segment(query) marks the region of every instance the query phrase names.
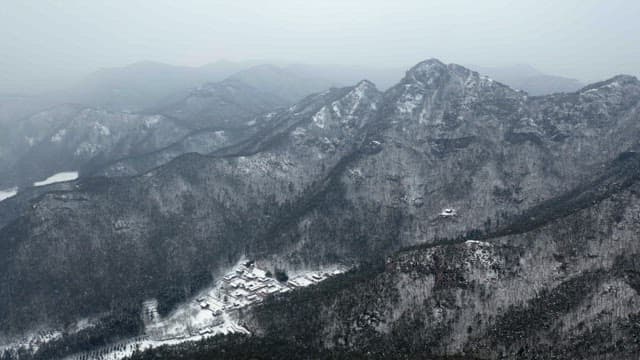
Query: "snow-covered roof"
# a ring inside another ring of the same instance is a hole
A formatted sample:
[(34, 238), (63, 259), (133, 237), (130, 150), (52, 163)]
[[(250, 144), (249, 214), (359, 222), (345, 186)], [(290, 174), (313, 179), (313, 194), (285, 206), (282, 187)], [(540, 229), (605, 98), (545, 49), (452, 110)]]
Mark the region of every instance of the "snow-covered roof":
[(455, 216), (457, 213), (456, 209), (450, 208), (444, 208), (439, 215), (442, 216)]

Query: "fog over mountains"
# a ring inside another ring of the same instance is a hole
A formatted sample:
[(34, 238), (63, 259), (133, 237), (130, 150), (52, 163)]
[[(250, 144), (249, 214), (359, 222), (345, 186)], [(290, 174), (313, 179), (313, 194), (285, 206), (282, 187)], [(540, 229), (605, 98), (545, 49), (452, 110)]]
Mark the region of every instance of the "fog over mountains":
[[(5, 121), (30, 115), (38, 107), (42, 109), (61, 103), (70, 102), (116, 110), (143, 111), (164, 103), (169, 100), (182, 96), (187, 92), (207, 82), (217, 82), (231, 76), (245, 81), (250, 85), (257, 87), (278, 86), (282, 89), (274, 89), (275, 93), (290, 101), (299, 100), (312, 92), (317, 92), (332, 86), (346, 86), (364, 79), (369, 79), (382, 89), (386, 89), (394, 85), (406, 70), (402, 68), (380, 68), (361, 66), (289, 64), (280, 62), (274, 64), (257, 61), (246, 61), (242, 62), (220, 61), (198, 67), (178, 66), (149, 61), (143, 61), (120, 67), (104, 68), (89, 74), (72, 86), (44, 93), (0, 93), (0, 120)], [(499, 67), (480, 67), (472, 64), (471, 68), (516, 88), (538, 95), (564, 91), (575, 91), (581, 86), (577, 80), (546, 75), (526, 65)]]
[[(9, 170), (0, 175), (0, 187), (24, 186), (53, 173), (72, 169), (86, 171), (131, 156), (140, 156), (169, 146), (184, 148), (175, 153), (194, 151), (205, 153), (208, 145), (200, 144), (202, 150), (184, 145), (185, 137), (190, 139), (203, 129), (211, 132), (244, 126), (255, 116), (276, 108), (290, 105), (310, 94), (320, 92), (348, 81), (355, 83), (363, 78), (372, 79), (382, 90), (391, 87), (390, 79), (400, 78), (401, 71), (350, 67), (297, 65), (281, 66), (246, 63), (219, 62), (197, 68), (173, 66), (150, 62), (140, 62), (125, 67), (101, 70), (91, 75), (71, 89), (38, 96), (5, 96), (1, 105), (0, 127), (5, 140), (0, 145), (0, 163)], [(562, 91), (573, 91), (579, 88), (579, 82), (542, 74), (528, 67), (486, 69), (496, 80), (519, 85), (513, 87), (526, 90), (530, 86), (533, 95)], [(141, 142), (142, 136), (152, 143), (146, 145)], [(146, 128), (134, 130), (141, 122)], [(166, 160), (155, 160), (154, 166)]]
[(502, 67), (484, 67), (472, 66), (471, 68), (481, 73), (489, 75), (495, 79), (508, 85), (513, 88), (525, 91), (531, 95), (544, 95), (561, 92), (573, 92), (578, 90), (585, 85), (581, 82), (575, 79), (564, 77), (545, 74), (528, 65), (513, 65)]
[(108, 0), (3, 1), (0, 21), (0, 360), (187, 360), (389, 359), (466, 360), (543, 359), (632, 360), (640, 354), (640, 27), (640, 1), (425, 0), (237, 0)]
[[(231, 357), (293, 357), (414, 356), (496, 358), (598, 358), (594, 353), (625, 358), (637, 352), (638, 263), (637, 226), (640, 120), (640, 80), (624, 74), (583, 87), (573, 80), (548, 76), (527, 68), (485, 69), (488, 75), (430, 58), (409, 68), (390, 86), (362, 79), (344, 85), (346, 68), (220, 63), (200, 68), (178, 68), (149, 62), (100, 72), (80, 85), (89, 90), (47, 98), (49, 108), (27, 114), (19, 107), (5, 107), (4, 114), (23, 113), (23, 118), (4, 118), (0, 154), (0, 185), (7, 195), (0, 203), (0, 352), (6, 359), (89, 358), (208, 358), (224, 352)], [(270, 296), (255, 278), (255, 272), (271, 276), (295, 290)], [(178, 314), (189, 314), (167, 327), (185, 330), (154, 331)], [(287, 276), (306, 276), (305, 284), (287, 281)], [(50, 103), (69, 95), (74, 104)], [(41, 181), (61, 172), (61, 182)], [(351, 269), (345, 274), (330, 273), (335, 268)], [(139, 346), (155, 348), (143, 353), (133, 351)], [(385, 84), (385, 73), (370, 72)], [(310, 270), (324, 274), (312, 279)]]

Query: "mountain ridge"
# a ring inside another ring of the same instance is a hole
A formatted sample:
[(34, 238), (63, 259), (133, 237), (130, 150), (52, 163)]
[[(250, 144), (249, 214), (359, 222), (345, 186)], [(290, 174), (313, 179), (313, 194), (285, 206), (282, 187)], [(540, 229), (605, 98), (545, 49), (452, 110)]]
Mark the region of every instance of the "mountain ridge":
[[(458, 235), (483, 226), (489, 218), (494, 223), (573, 188), (592, 175), (594, 169), (636, 144), (639, 91), (637, 82), (623, 83), (624, 89), (599, 87), (595, 92), (531, 98), (463, 68), (430, 62), (427, 69), (416, 68), (422, 79), (407, 78), (384, 93), (375, 92), (369, 82), (360, 82), (362, 94), (354, 87), (316, 95), (290, 108), (278, 110), (266, 124), (276, 125), (259, 136), (267, 145), (248, 144), (255, 151), (221, 153), (214, 156), (186, 154), (141, 175), (114, 180), (80, 179), (78, 189), (62, 194), (46, 194), (16, 222), (0, 230), (0, 243), (13, 244), (7, 251), (13, 271), (2, 271), (4, 284), (12, 284), (16, 273), (30, 281), (47, 267), (49, 284), (26, 283), (25, 304), (2, 316), (15, 326), (29, 301), (42, 301), (71, 317), (103, 307), (93, 295), (81, 293), (85, 289), (115, 295), (140, 291), (142, 297), (153, 297), (182, 283), (193, 292), (204, 279), (190, 279), (191, 274), (214, 273), (240, 255), (258, 255), (278, 266), (291, 267), (345, 261), (354, 263), (410, 245)], [(145, 259), (136, 272), (127, 272), (127, 279), (112, 279), (105, 273), (96, 275), (65, 260), (87, 253), (93, 269), (126, 268), (125, 259)], [(87, 304), (83, 309), (69, 309), (60, 306), (68, 296)], [(60, 279), (71, 273), (87, 277), (73, 287), (62, 283)], [(70, 293), (56, 297), (39, 293), (60, 285)], [(443, 218), (438, 215), (445, 206), (459, 209), (456, 218)], [(92, 251), (66, 250), (80, 244), (96, 244)], [(6, 302), (16, 296), (8, 285), (0, 298)], [(58, 256), (45, 259), (36, 254), (48, 248)], [(29, 254), (30, 262), (23, 262), (17, 253)], [(154, 274), (157, 280), (146, 279), (138, 273)], [(608, 123), (615, 131), (607, 131), (599, 124)], [(556, 138), (557, 131), (564, 131), (568, 137)], [(163, 298), (160, 303), (170, 307), (173, 302)]]

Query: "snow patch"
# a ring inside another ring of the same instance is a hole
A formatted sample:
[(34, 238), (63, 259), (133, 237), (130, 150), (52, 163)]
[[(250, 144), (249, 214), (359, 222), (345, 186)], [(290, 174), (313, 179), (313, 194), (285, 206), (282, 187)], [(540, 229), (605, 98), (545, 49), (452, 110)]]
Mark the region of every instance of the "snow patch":
[[(52, 136), (50, 140), (55, 143), (59, 142), (63, 141), (62, 140), (65, 136), (67, 132), (66, 129), (61, 129)], [(30, 144), (31, 146), (31, 141)]]
[(111, 132), (109, 128), (99, 123), (95, 123), (94, 125), (94, 129), (96, 130), (99, 135), (103, 136), (107, 136), (111, 135)]
[(149, 128), (159, 123), (160, 119), (160, 117), (158, 116), (153, 116), (151, 117), (145, 118), (144, 122), (144, 126), (147, 128)]
[(293, 136), (296, 137), (301, 137), (305, 135), (306, 134), (306, 130), (304, 128), (300, 127), (296, 127), (292, 133)]
[(13, 188), (6, 189), (4, 190), (0, 190), (0, 201), (10, 198), (14, 196), (18, 193), (18, 189), (17, 187), (13, 187)]
[(464, 242), (466, 243), (464, 244), (471, 245), (488, 246), (492, 245), (486, 242), (475, 240), (468, 240)]
[(582, 92), (582, 94), (585, 94), (596, 93), (601, 89), (613, 89), (620, 88), (621, 84), (617, 81), (611, 81), (613, 82), (598, 87), (592, 88), (588, 90)]
[(74, 171), (70, 172), (63, 172), (57, 173), (51, 176), (44, 180), (35, 182), (33, 185), (37, 187), (51, 184), (55, 183), (64, 182), (75, 180), (78, 178), (78, 172)]
[(481, 79), (486, 81), (490, 83), (494, 82), (494, 81), (491, 77), (484, 75), (483, 76), (482, 74)]
[(99, 147), (96, 143), (82, 142), (77, 148), (74, 152), (75, 157), (76, 156), (82, 156), (86, 154), (91, 155), (95, 154), (98, 151)]
[(217, 139), (217, 141), (226, 141), (227, 138), (225, 134), (226, 134), (225, 131), (221, 130), (217, 131), (216, 131), (213, 133)]
[(341, 110), (339, 106), (339, 102), (338, 101), (334, 101), (332, 104), (332, 109), (334, 113), (335, 113), (338, 118), (342, 117), (342, 115)]
[(419, 93), (413, 94), (405, 93), (402, 100), (399, 102), (397, 107), (400, 113), (411, 114), (416, 107), (421, 103), (423, 99), (423, 95)]
[(29, 354), (33, 354), (43, 345), (49, 342), (62, 338), (63, 334), (61, 330), (55, 329), (42, 329), (30, 332), (19, 338), (12, 339), (6, 342), (0, 344), (0, 354), (6, 351), (9, 353), (22, 352)]
[(328, 109), (327, 107), (323, 107), (320, 111), (313, 116), (313, 123), (318, 127), (322, 129), (326, 128), (325, 127), (328, 115)]

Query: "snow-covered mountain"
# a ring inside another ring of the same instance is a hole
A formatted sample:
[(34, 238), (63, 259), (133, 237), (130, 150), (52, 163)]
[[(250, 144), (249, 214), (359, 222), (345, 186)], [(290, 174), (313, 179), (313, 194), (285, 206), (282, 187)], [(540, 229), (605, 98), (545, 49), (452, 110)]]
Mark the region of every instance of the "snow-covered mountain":
[[(280, 107), (288, 106), (292, 102), (312, 93), (327, 90), (330, 86), (328, 82), (312, 78), (303, 78), (283, 69), (269, 65), (251, 67), (219, 82), (205, 82), (206, 79), (219, 77), (249, 64), (221, 63), (200, 68), (182, 68), (146, 62), (123, 68), (102, 71), (81, 87), (80, 95), (69, 95), (77, 104), (58, 105), (37, 112), (21, 120), (0, 121), (0, 166), (8, 170), (0, 174), (0, 188), (22, 187), (60, 171), (79, 171), (83, 174), (131, 175), (161, 165), (181, 154), (188, 152), (209, 153), (221, 147), (245, 140), (259, 130), (260, 115)], [(103, 92), (114, 86), (135, 87), (119, 95), (127, 104), (119, 104), (120, 99), (106, 104), (112, 98)], [(9, 117), (22, 111), (11, 106), (15, 102), (8, 98), (5, 108)], [(88, 98), (93, 92), (84, 89), (91, 84), (98, 90), (97, 101)], [(136, 89), (159, 93), (141, 95), (144, 99), (128, 93)], [(146, 109), (146, 112), (131, 112), (123, 109)], [(180, 88), (189, 84), (199, 84), (187, 90)], [(165, 87), (155, 83), (162, 81), (169, 82)], [(41, 108), (34, 105), (33, 110)]]
[[(284, 100), (236, 80), (226, 80), (219, 83), (208, 83), (191, 90), (186, 96), (177, 101), (168, 104), (150, 114), (115, 111), (78, 105), (65, 105), (53, 107), (10, 125), (3, 134), (7, 141), (0, 142), (0, 164), (7, 170), (0, 175), (0, 187), (24, 186), (60, 171), (79, 171), (84, 174), (94, 173), (106, 166), (133, 158), (151, 156), (159, 151), (164, 152), (162, 158), (151, 166), (157, 166), (182, 153), (192, 151), (208, 153), (223, 145), (251, 134), (252, 121), (257, 115), (287, 104)], [(220, 131), (231, 130), (222, 140)], [(185, 142), (198, 142), (189, 147), (184, 146)], [(121, 174), (131, 174), (129, 170)]]
[[(288, 270), (339, 263), (355, 264), (380, 259), (404, 247), (492, 231), (512, 223), (520, 213), (583, 186), (610, 188), (627, 178), (597, 183), (592, 182), (613, 164), (638, 150), (640, 135), (640, 81), (630, 76), (618, 76), (572, 93), (533, 97), (458, 65), (428, 59), (412, 67), (397, 85), (382, 93), (369, 81), (312, 95), (293, 105), (256, 116), (248, 136), (221, 146), (206, 155), (187, 153), (136, 176), (116, 178), (81, 178), (56, 191), (44, 192), (26, 207), (20, 194), (0, 203), (0, 215), (7, 206), (19, 206), (21, 215), (0, 229), (0, 252), (6, 261), (0, 262), (0, 328), (17, 333), (37, 324), (57, 324), (121, 308), (137, 311), (142, 301), (152, 297), (168, 308), (187, 298), (245, 255)], [(424, 301), (454, 301), (456, 289), (439, 299), (429, 284), (450, 272), (391, 274), (413, 294), (421, 291)], [(483, 255), (485, 248), (472, 242), (470, 252), (456, 246), (415, 258), (431, 270), (436, 257), (474, 256), (476, 248)], [(538, 247), (510, 252), (506, 271), (520, 271), (516, 264), (548, 260), (537, 256)], [(470, 316), (493, 322), (506, 311), (479, 307)], [(569, 246), (563, 256), (576, 255), (578, 265), (590, 255), (610, 257), (606, 249), (594, 247), (594, 252), (572, 252)], [(412, 321), (412, 313), (383, 313), (391, 329), (397, 321)], [(501, 292), (516, 291), (526, 284), (502, 277)], [(551, 291), (557, 284), (552, 276), (540, 282), (541, 290)], [(347, 310), (359, 316), (359, 303), (349, 294)], [(430, 312), (439, 319), (450, 319), (441, 307)], [(488, 261), (501, 261), (501, 253), (487, 252)], [(378, 289), (380, 295), (395, 291), (383, 282)], [(325, 332), (319, 340), (330, 346), (333, 336)], [(343, 327), (326, 327), (341, 336)], [(628, 244), (630, 234), (625, 232), (621, 244)], [(456, 339), (456, 345), (463, 349), (464, 339)], [(32, 318), (34, 306), (43, 310)], [(616, 220), (602, 218), (613, 227)], [(125, 298), (128, 304), (112, 305)], [(426, 331), (445, 331), (425, 326)], [(410, 298), (401, 292), (399, 301)], [(497, 306), (493, 298), (486, 306)], [(385, 332), (384, 324), (375, 331)], [(469, 298), (481, 295), (471, 291)], [(467, 326), (467, 320), (454, 323)]]
[[(335, 354), (365, 354), (370, 358), (390, 358), (400, 354), (422, 358), (455, 357), (527, 359), (554, 358), (597, 358), (601, 354), (623, 359), (633, 359), (640, 349), (636, 322), (638, 318), (640, 265), (634, 258), (640, 249), (636, 238), (640, 230), (636, 215), (639, 207), (640, 156), (636, 153), (623, 156), (606, 166), (595, 179), (572, 192), (545, 202), (525, 212), (510, 224), (490, 229), (487, 233), (403, 250), (389, 257), (378, 267), (360, 269), (338, 281), (313, 289), (305, 295), (278, 299), (256, 309), (244, 322), (248, 330), (267, 339), (279, 339), (293, 348), (303, 339), (306, 346), (317, 351), (328, 349)], [(185, 346), (174, 349), (152, 351), (148, 355), (166, 359), (177, 353), (196, 355), (215, 354), (220, 350), (212, 341), (210, 349)], [(259, 346), (261, 340), (248, 340), (244, 347), (258, 346), (255, 351), (272, 352), (267, 346)]]

